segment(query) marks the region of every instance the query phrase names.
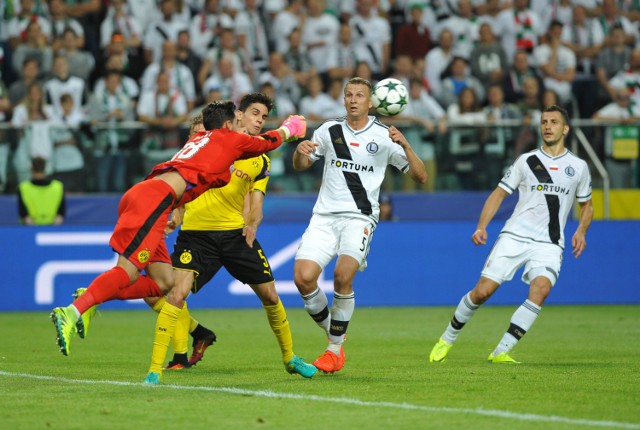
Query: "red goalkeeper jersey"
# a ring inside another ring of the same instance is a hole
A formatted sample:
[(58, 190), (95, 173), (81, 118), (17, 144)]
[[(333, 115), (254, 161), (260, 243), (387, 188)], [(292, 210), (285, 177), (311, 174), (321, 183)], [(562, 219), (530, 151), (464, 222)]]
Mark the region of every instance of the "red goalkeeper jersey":
[(257, 136), (252, 136), (225, 129), (218, 129), (210, 131), (202, 131), (195, 134), (173, 158), (169, 161), (156, 165), (146, 179), (152, 178), (167, 171), (176, 170), (188, 184), (187, 188), (176, 207), (187, 203), (193, 200), (208, 189), (221, 187), (227, 184), (231, 177), (231, 166), (235, 160), (251, 158), (275, 149), (281, 145), (282, 139), (278, 131), (274, 130)]

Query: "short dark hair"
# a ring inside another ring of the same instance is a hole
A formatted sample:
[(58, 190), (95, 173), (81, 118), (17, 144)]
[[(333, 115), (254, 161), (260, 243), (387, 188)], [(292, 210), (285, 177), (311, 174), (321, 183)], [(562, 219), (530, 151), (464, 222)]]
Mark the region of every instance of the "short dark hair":
[(565, 124), (565, 125), (569, 125), (569, 116), (567, 112), (563, 107), (556, 105), (551, 105), (544, 109), (543, 112), (559, 112), (561, 115)]
[(33, 157), (31, 161), (32, 168), (32, 172), (37, 173), (45, 173), (46, 161), (44, 158), (40, 157)]
[(247, 94), (243, 96), (239, 103), (238, 110), (245, 112), (252, 104), (257, 103), (262, 104), (268, 108), (266, 109), (270, 112), (273, 108), (273, 102), (270, 97), (262, 93), (258, 92), (253, 92)]
[(203, 123), (205, 130), (212, 130), (221, 128), (225, 122), (233, 120), (235, 117), (236, 105), (231, 101), (215, 101), (204, 107), (202, 111), (203, 119)]
[(364, 85), (368, 87), (370, 92), (371, 92), (373, 88), (371, 83), (369, 80), (359, 77), (352, 77), (351, 80), (350, 78), (345, 86), (346, 89), (346, 85)]

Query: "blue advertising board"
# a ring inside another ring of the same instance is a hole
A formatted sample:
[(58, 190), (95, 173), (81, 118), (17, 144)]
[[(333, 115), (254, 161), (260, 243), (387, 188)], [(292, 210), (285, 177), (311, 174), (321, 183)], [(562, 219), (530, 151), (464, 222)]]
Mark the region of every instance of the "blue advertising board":
[[(354, 286), (358, 306), (389, 306), (456, 305), (460, 299), (476, 282), (490, 246), (475, 247), (470, 240), (476, 222), (464, 221), (433, 221), (429, 222), (382, 222), (376, 230), (366, 271), (356, 274)], [(0, 261), (3, 277), (0, 311), (45, 310), (68, 304), (75, 289), (87, 285), (99, 274), (115, 265), (115, 255), (107, 244), (112, 230), (109, 226), (61, 226), (57, 227), (0, 227), (3, 242)], [(568, 244), (560, 277), (547, 302), (553, 304), (640, 303), (640, 281), (638, 259), (640, 255), (640, 222), (627, 221), (607, 222), (594, 222), (587, 237), (588, 245), (584, 254), (577, 260), (571, 255), (570, 242), (576, 223), (568, 222), (566, 233)], [(293, 264), (298, 242), (307, 222), (265, 223), (259, 230), (259, 240), (269, 258), (282, 302), (288, 307), (302, 307), (302, 302), (293, 283)], [(189, 299), (190, 308), (233, 308), (260, 307), (260, 302), (247, 286), (239, 283), (222, 270), (201, 292)], [(527, 286), (520, 281), (521, 271), (511, 282), (505, 283), (488, 303), (495, 304), (520, 304), (527, 296)], [(141, 301), (114, 301), (104, 305), (109, 308), (145, 308)], [(322, 274), (320, 286), (328, 292), (332, 290), (332, 264)], [(496, 222), (489, 225), (490, 242), (494, 240), (503, 222)], [(175, 235), (167, 239), (171, 250)]]

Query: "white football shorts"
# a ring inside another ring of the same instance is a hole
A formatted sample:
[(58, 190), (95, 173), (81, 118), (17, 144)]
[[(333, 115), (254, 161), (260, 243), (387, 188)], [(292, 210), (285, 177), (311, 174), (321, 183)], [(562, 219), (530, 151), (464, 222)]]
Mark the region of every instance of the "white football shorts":
[(512, 279), (516, 271), (524, 265), (524, 271), (521, 279), (524, 283), (528, 284), (538, 276), (544, 276), (548, 278), (553, 286), (557, 281), (561, 269), (563, 249), (554, 244), (518, 240), (507, 234), (500, 234), (485, 262), (481, 275), (501, 284)]
[(301, 259), (314, 261), (323, 269), (335, 256), (346, 255), (350, 256), (360, 263), (359, 271), (363, 271), (367, 264), (366, 260), (375, 228), (373, 221), (359, 218), (340, 216), (313, 214), (309, 224), (302, 237), (295, 259)]

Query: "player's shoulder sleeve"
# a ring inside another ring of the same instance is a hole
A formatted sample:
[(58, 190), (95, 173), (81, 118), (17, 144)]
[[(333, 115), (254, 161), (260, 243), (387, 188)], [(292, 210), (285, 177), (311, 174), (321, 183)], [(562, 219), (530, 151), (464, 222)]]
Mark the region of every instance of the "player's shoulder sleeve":
[(265, 194), (270, 176), (270, 161), (269, 157), (265, 155), (260, 155), (262, 156), (256, 158), (259, 162), (259, 172), (255, 178), (252, 186), (250, 191), (259, 191)]
[(592, 196), (592, 181), (590, 171), (587, 163), (583, 160), (578, 158), (580, 172), (578, 172), (579, 178), (578, 186), (576, 190), (576, 198), (578, 202), (585, 202), (591, 200)]
[(499, 187), (503, 189), (510, 194), (514, 193), (525, 176), (524, 166), (525, 166), (527, 157), (531, 155), (531, 153), (527, 153), (521, 155), (509, 168), (505, 173), (498, 185)]
[(316, 161), (327, 154), (327, 150), (331, 144), (331, 138), (329, 130), (330, 127), (337, 124), (342, 124), (346, 121), (346, 117), (339, 117), (337, 118), (327, 119), (318, 126), (314, 132), (311, 141), (318, 144), (316, 151), (309, 156), (310, 160)]

